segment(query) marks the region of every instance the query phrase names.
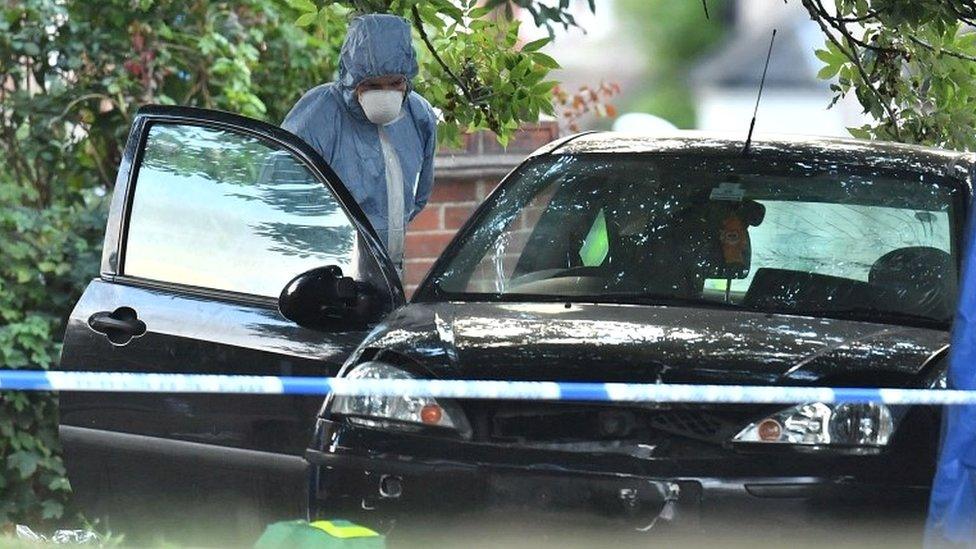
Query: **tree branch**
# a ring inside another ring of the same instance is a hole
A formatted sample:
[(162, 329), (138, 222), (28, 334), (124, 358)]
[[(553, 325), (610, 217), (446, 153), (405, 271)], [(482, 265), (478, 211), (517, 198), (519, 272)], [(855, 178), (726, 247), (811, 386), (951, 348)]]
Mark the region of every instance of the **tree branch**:
[(861, 63), (856, 51), (852, 51), (842, 45), (832, 33), (826, 23), (819, 17), (818, 8), (819, 0), (802, 0), (802, 4), (806, 7), (812, 18), (819, 25), (829, 41), (836, 46), (841, 53), (853, 64), (864, 82), (864, 84), (872, 93), (888, 116), (890, 120), (896, 139), (901, 140), (901, 134), (896, 115), (895, 113), (884, 97), (870, 82), (870, 78)]
[(465, 84), (448, 66), (438, 53), (429, 38), (424, 27), (418, 8), (415, 4), (411, 9), (414, 23), (414, 25), (417, 29), (421, 38), (428, 50), (441, 67), (455, 83), (460, 89), (467, 100), (473, 104), (477, 104), (472, 94)]
[(831, 15), (825, 11), (823, 14), (824, 18), (841, 24), (852, 23), (862, 23), (878, 17), (884, 10), (879, 9), (877, 10), (869, 10), (868, 13), (863, 16), (855, 17), (842, 17), (835, 15)]
[(108, 100), (114, 103), (114, 99), (107, 95), (99, 93), (89, 93), (75, 99), (68, 104), (61, 114), (52, 119), (51, 123), (57, 122), (66, 117), (71, 110), (79, 103), (94, 98), (99, 98)]
[(913, 42), (931, 51), (936, 52), (960, 59), (976, 62), (976, 57), (951, 50), (943, 49), (938, 50), (933, 46), (911, 35), (909, 39)]
[(849, 31), (845, 25), (849, 22), (858, 22), (855, 20), (848, 20), (830, 15), (820, 0), (816, 0), (813, 6), (817, 11), (817, 18), (811, 13), (812, 18), (827, 22), (831, 27), (841, 33), (849, 41), (863, 48), (881, 52), (891, 52), (905, 54), (905, 52), (896, 48), (878, 46), (856, 38)]
[(969, 2), (970, 3), (963, 2), (963, 5), (967, 7), (970, 13), (963, 13), (952, 0), (945, 3), (953, 12), (959, 20), (968, 25), (976, 27), (976, 4)]
[[(854, 37), (843, 23), (868, 20), (868, 16), (857, 18), (841, 18), (831, 15), (826, 11), (821, 2), (817, 0), (817, 7), (819, 18), (829, 23), (831, 27), (842, 33), (848, 41), (866, 49), (896, 53), (904, 56), (910, 53), (902, 49), (891, 47), (883, 47), (868, 43)], [(976, 62), (976, 56), (972, 56), (951, 50), (942, 49), (938, 51), (952, 57)], [(976, 21), (970, 21), (950, 3), (950, 7), (954, 12), (959, 20), (972, 26), (976, 26)], [(936, 51), (935, 47), (913, 36), (908, 36), (911, 41), (931, 51)], [(877, 15), (881, 10), (872, 11), (872, 16)]]
[(102, 179), (103, 186), (106, 188), (112, 188), (114, 182), (105, 166), (103, 164), (103, 155), (99, 155), (97, 148), (92, 142), (92, 144), (94, 163)]
[(462, 94), (470, 103), (481, 111), (492, 130), (498, 131), (500, 127), (495, 118), (483, 102), (476, 99), (471, 91), (463, 81), (452, 71), (441, 57), (436, 50), (424, 28), (418, 7), (415, 4), (411, 9), (414, 25), (416, 27), (421, 38), (428, 50), (441, 67), (460, 89)]

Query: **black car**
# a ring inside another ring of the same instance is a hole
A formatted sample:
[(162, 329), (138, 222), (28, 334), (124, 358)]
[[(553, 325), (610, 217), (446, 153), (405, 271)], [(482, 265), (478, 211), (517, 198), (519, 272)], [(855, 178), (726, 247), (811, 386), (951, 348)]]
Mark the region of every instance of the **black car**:
[[(744, 155), (741, 141), (686, 134), (662, 139), (597, 133), (575, 137), (537, 152), (501, 184), (443, 253), (410, 303), (383, 320), (345, 365), (339, 376), (800, 386), (943, 387), (948, 330), (953, 313), (961, 231), (970, 192), (971, 156), (927, 149), (836, 140), (760, 140)], [(367, 522), (407, 516), (428, 517), (497, 505), (523, 510), (584, 508), (619, 517), (634, 527), (685, 520), (705, 528), (712, 520), (760, 518), (768, 525), (788, 520), (786, 509), (851, 521), (925, 510), (939, 430), (937, 410), (868, 404), (706, 405), (440, 400), (405, 397), (330, 397), (324, 405), (308, 460), (313, 464), (314, 514), (353, 513)]]
[[(918, 147), (828, 139), (756, 139), (744, 153), (742, 140), (687, 133), (658, 138), (593, 132), (564, 139), (539, 149), (499, 185), (443, 253), (408, 305), (394, 270), (354, 199), (319, 156), (297, 138), (278, 128), (233, 115), (193, 109), (152, 107), (141, 110), (132, 129), (115, 188), (101, 270), (71, 315), (60, 366), (68, 370), (419, 378), (800, 386), (941, 387), (954, 302), (962, 226), (971, 192), (973, 156)], [(524, 512), (584, 511), (640, 529), (663, 522), (704, 524), (727, 510), (777, 517), (788, 507), (817, 514), (841, 511), (851, 518), (894, 507), (925, 505), (939, 429), (937, 408), (807, 402), (789, 406), (450, 400), (407, 397), (312, 397), (226, 395), (63, 393), (61, 431), (70, 479), (85, 509), (122, 520), (194, 510), (195, 518), (232, 515), (240, 519), (300, 514), (357, 519), (384, 528), (399, 519), (445, 517), (496, 507)]]

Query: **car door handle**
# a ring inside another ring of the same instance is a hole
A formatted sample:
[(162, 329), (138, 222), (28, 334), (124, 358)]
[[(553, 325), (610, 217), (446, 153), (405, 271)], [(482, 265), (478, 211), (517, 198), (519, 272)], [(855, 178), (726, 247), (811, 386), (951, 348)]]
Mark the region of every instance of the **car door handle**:
[(140, 321), (132, 319), (120, 319), (111, 317), (109, 312), (96, 313), (89, 322), (90, 326), (98, 331), (103, 332), (110, 330), (114, 330), (126, 332), (132, 334), (138, 333), (145, 328), (145, 324)]
[(145, 322), (139, 319), (135, 310), (129, 307), (120, 307), (112, 311), (104, 311), (95, 313), (89, 318), (88, 323), (92, 330), (106, 336), (113, 344), (120, 345), (126, 344), (134, 338), (144, 335), (147, 328)]

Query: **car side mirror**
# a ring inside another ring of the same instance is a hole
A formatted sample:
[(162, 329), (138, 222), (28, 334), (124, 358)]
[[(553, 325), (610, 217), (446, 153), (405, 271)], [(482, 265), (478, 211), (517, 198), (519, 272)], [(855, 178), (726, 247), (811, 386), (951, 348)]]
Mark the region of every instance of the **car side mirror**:
[(327, 266), (309, 270), (293, 278), (280, 293), (278, 305), (280, 313), (286, 318), (304, 327), (322, 330), (360, 330), (376, 318), (374, 293), (368, 284), (356, 281), (349, 277), (343, 276), (342, 270), (337, 266)]

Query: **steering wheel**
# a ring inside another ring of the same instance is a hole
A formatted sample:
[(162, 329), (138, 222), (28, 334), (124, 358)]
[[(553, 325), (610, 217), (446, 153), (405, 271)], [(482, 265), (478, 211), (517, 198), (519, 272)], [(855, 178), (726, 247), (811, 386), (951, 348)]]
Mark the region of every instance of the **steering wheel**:
[(574, 266), (559, 271), (546, 278), (549, 279), (577, 276), (597, 276), (603, 274), (603, 270), (598, 266)]

